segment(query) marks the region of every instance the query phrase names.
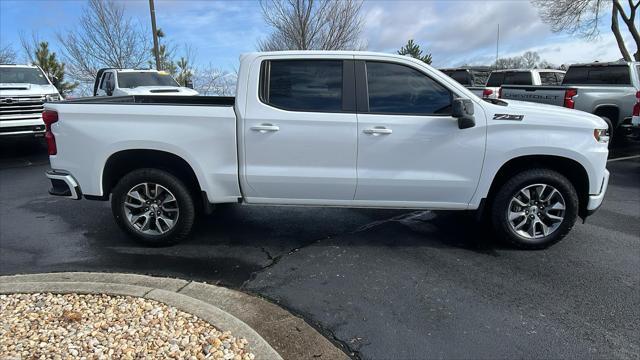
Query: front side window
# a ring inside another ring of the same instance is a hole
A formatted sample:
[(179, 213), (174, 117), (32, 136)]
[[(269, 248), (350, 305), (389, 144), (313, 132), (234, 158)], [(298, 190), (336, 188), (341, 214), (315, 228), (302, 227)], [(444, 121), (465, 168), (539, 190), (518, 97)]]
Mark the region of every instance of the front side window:
[(298, 111), (331, 112), (338, 112), (342, 110), (343, 60), (275, 60), (264, 64), (266, 71), (263, 70), (262, 101), (270, 105), (287, 110)]
[(107, 89), (107, 81), (111, 78), (111, 74), (112, 73), (108, 72), (103, 75), (103, 76), (100, 88), (101, 89), (106, 91)]
[(367, 83), (369, 98), (369, 109), (371, 113), (428, 115), (445, 115), (451, 112), (452, 93), (446, 88), (420, 71), (404, 65), (380, 62), (366, 62)]

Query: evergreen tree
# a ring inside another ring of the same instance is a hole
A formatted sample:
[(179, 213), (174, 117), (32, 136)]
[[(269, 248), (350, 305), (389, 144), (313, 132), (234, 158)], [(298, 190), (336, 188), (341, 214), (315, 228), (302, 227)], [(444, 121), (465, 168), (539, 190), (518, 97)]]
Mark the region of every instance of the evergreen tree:
[[(157, 29), (156, 33), (158, 37), (159, 47), (158, 45), (158, 50), (160, 62), (160, 69), (169, 73), (173, 76), (175, 76), (177, 71), (177, 67), (173, 60), (174, 52), (174, 48), (163, 42), (165, 35), (162, 29)], [(149, 62), (150, 67), (154, 68), (155, 60)], [(152, 47), (151, 53), (152, 52), (153, 59), (155, 59), (155, 51)]]
[(63, 96), (72, 92), (79, 84), (77, 83), (64, 82), (65, 68), (65, 64), (58, 61), (55, 52), (50, 52), (47, 41), (41, 41), (38, 45), (33, 54), (33, 63), (41, 68), (54, 85)]
[(182, 86), (186, 86), (188, 82), (192, 80), (193, 72), (191, 68), (191, 64), (189, 62), (185, 57), (181, 57), (179, 61), (176, 62), (176, 65), (179, 70), (175, 79)]
[(410, 39), (405, 46), (402, 47), (397, 53), (401, 55), (406, 55), (420, 60), (428, 64), (432, 64), (432, 55), (429, 53), (423, 55), (423, 51), (421, 50), (419, 45), (415, 43), (413, 39)]

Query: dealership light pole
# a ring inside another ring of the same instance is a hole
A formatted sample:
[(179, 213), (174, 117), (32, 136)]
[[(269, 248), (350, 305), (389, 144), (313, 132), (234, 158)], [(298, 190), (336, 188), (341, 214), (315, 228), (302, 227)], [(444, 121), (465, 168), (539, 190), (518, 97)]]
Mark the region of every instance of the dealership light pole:
[(154, 0), (149, 0), (149, 4), (150, 10), (151, 20), (153, 36), (154, 48), (154, 52), (156, 64), (156, 68), (157, 70), (161, 70), (161, 66), (159, 54), (158, 38), (157, 34), (156, 23), (155, 15)]

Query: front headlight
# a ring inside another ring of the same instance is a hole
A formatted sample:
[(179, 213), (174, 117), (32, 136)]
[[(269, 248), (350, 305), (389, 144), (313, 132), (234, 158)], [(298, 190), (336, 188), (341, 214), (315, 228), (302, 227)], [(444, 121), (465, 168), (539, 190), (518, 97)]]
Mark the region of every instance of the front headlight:
[(59, 101), (62, 99), (60, 95), (56, 93), (52, 94), (50, 94), (46, 95), (46, 102), (54, 102)]
[(594, 129), (594, 137), (598, 143), (608, 143), (610, 139), (609, 133), (609, 129)]

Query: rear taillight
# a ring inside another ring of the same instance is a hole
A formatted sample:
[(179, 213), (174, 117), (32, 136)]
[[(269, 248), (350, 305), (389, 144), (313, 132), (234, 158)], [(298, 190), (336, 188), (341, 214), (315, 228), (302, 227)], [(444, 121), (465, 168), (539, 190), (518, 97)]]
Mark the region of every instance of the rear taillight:
[(57, 147), (55, 137), (52, 131), (51, 126), (58, 121), (58, 113), (54, 111), (50, 110), (45, 110), (42, 115), (42, 117), (46, 127), (45, 138), (47, 142), (48, 150), (48, 155), (57, 155)]
[(640, 92), (639, 90), (636, 94), (636, 103), (633, 108), (633, 116), (640, 116)]
[(565, 92), (564, 103), (564, 107), (572, 109), (574, 109), (575, 105), (575, 103), (573, 99), (573, 97), (577, 95), (578, 92), (577, 89), (567, 89)]
[(493, 90), (489, 89), (484, 89), (482, 94), (483, 98), (487, 98), (493, 94)]

